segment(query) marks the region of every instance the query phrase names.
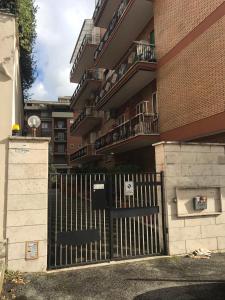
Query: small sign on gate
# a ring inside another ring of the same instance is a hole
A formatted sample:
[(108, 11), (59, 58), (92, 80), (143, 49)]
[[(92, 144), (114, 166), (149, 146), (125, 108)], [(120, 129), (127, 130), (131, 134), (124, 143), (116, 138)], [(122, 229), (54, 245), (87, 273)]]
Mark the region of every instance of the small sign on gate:
[(124, 192), (125, 196), (134, 196), (134, 182), (132, 181), (126, 181), (124, 187)]

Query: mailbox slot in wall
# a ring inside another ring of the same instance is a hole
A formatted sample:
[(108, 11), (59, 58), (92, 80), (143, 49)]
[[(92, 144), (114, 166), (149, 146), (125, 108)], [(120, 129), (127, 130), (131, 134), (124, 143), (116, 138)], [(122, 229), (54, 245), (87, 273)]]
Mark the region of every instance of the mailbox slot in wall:
[(92, 191), (92, 209), (95, 210), (102, 210), (107, 208), (108, 207), (107, 194), (106, 182), (104, 181), (95, 181), (97, 182), (93, 182)]

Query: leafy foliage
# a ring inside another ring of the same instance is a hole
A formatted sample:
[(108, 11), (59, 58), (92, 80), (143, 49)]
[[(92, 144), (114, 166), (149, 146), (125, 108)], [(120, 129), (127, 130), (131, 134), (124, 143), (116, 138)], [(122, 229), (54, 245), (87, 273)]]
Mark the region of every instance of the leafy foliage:
[(16, 9), (18, 16), (19, 37), (20, 49), (20, 53), (21, 75), (23, 92), (25, 98), (29, 98), (29, 91), (36, 77), (36, 61), (33, 54), (36, 37), (36, 17), (37, 7), (34, 3), (34, 0), (16, 0)]

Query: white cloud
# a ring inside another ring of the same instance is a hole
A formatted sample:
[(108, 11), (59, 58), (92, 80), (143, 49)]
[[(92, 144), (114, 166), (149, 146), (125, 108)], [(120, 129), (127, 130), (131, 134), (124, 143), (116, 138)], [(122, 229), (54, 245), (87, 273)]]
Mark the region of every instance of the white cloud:
[(32, 90), (33, 96), (34, 99), (37, 100), (44, 98), (48, 95), (48, 94), (43, 83), (42, 82), (38, 82), (39, 81), (35, 82), (35, 83)]
[(85, 18), (91, 18), (94, 10), (95, 0), (65, 0), (61, 1), (49, 0), (36, 0), (36, 3), (39, 7), (37, 15), (37, 41), (36, 45), (37, 57), (37, 62), (39, 73), (39, 77), (32, 87), (31, 91), (33, 99), (48, 100), (50, 99), (55, 100), (60, 96), (68, 96), (72, 95), (75, 89), (75, 84), (71, 84), (69, 81), (69, 75), (71, 67), (69, 63), (72, 53), (82, 25)]

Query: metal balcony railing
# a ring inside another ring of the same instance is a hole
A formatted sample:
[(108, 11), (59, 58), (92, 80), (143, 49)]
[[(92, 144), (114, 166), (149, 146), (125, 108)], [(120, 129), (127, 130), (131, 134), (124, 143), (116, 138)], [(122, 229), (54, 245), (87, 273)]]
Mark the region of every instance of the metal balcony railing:
[(66, 130), (67, 128), (67, 126), (65, 122), (58, 122), (60, 123), (56, 123), (54, 129), (59, 129)]
[(85, 156), (94, 155), (95, 153), (95, 148), (93, 144), (88, 144), (90, 145), (87, 145), (77, 151), (70, 156), (70, 161), (74, 161), (81, 158)]
[(120, 63), (118, 67), (116, 68), (112, 74), (104, 83), (100, 92), (97, 96), (95, 100), (95, 104), (98, 104), (100, 101), (112, 88), (127, 72), (135, 63), (140, 62), (147, 62), (156, 63), (155, 52), (155, 46), (150, 44), (145, 44), (142, 42), (134, 42), (133, 44), (124, 58)]
[(105, 135), (96, 140), (95, 147), (96, 150), (100, 150), (100, 149), (110, 145), (116, 144), (116, 143), (127, 140), (132, 137), (134, 137), (140, 135), (147, 135), (156, 134), (159, 132), (158, 127), (158, 116), (153, 114), (138, 114), (133, 118), (118, 126), (113, 129)]
[(67, 153), (67, 149), (65, 148), (57, 148), (54, 150), (54, 154), (59, 155), (66, 155)]
[(97, 112), (93, 106), (88, 106), (90, 107), (85, 107), (83, 111), (82, 111), (78, 117), (74, 122), (70, 128), (71, 134), (74, 131), (85, 118), (90, 116), (94, 117), (96, 116), (97, 118)]
[(56, 137), (55, 136), (54, 141), (60, 143), (65, 143), (66, 141), (65, 136), (64, 138), (60, 137)]
[(102, 8), (104, 4), (107, 0), (98, 0), (97, 4), (96, 4), (93, 16), (94, 21), (95, 20), (99, 14), (99, 13)]
[[(123, 0), (118, 8), (114, 14), (114, 15), (104, 35), (101, 40), (97, 49), (96, 50), (94, 57), (95, 61), (97, 59), (100, 53), (104, 47), (104, 46), (108, 40), (117, 24), (121, 17), (125, 11), (127, 7), (128, 3), (132, 0)], [(100, 9), (100, 5), (99, 8), (97, 9)]]
[(101, 69), (96, 69), (92, 70), (87, 70), (83, 75), (78, 85), (77, 86), (75, 91), (72, 97), (71, 98), (71, 104), (74, 101), (84, 85), (88, 80), (102, 80), (103, 78), (103, 70)]
[(91, 34), (86, 34), (84, 37), (80, 47), (73, 64), (70, 75), (72, 78), (73, 73), (74, 73), (76, 68), (77, 68), (78, 63), (83, 52), (86, 45), (89, 44), (99, 44), (100, 40), (100, 35), (96, 34), (93, 38), (93, 35)]
[(2, 11), (13, 14), (16, 14), (16, 4), (15, 0), (0, 0), (0, 11)]

